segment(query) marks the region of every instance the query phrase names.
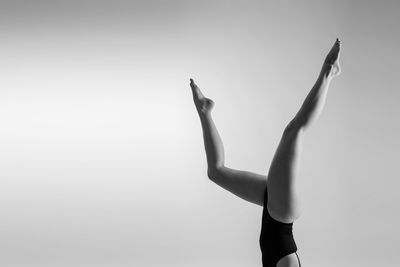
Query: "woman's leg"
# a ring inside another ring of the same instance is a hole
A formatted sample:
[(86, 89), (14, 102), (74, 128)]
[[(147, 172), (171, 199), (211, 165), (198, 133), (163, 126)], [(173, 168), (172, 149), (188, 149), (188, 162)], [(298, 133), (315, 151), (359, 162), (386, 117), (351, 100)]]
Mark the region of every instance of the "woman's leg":
[(235, 170), (227, 167), (224, 164), (224, 149), (223, 144), (211, 115), (211, 110), (214, 106), (214, 102), (204, 96), (198, 87), (191, 78), (190, 86), (192, 90), (194, 102), (200, 118), (203, 134), (204, 143), (205, 147), (208, 167), (208, 177), (215, 183), (243, 199), (262, 206), (264, 198), (264, 194), (266, 186), (266, 176), (244, 171)]
[(286, 127), (270, 167), (267, 180), (268, 200), (267, 208), (271, 216), (277, 220), (286, 223), (290, 223), (299, 217), (300, 212), (296, 182), (296, 167), (299, 155), (300, 141), (302, 133), (320, 113), (324, 105), (329, 85), (332, 78), (339, 74), (340, 70), (338, 59), (340, 50), (340, 41), (337, 39), (327, 56), (322, 67), (320, 74), (315, 84), (309, 93), (295, 117)]

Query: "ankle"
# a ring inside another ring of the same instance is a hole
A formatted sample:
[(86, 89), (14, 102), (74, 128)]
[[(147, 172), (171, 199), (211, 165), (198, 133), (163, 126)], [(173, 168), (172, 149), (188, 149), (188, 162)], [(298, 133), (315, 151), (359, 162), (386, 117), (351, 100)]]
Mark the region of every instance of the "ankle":
[(207, 120), (211, 119), (211, 111), (209, 110), (203, 110), (199, 109), (197, 110), (201, 121), (209, 121)]
[(324, 63), (320, 73), (319, 80), (320, 78), (322, 83), (323, 82), (329, 81), (333, 78), (332, 71), (333, 73), (334, 64)]

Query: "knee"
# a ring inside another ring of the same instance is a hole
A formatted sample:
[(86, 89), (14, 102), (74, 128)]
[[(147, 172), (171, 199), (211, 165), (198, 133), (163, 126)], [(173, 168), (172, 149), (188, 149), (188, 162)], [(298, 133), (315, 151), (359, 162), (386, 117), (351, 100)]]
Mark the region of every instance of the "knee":
[(208, 177), (211, 181), (214, 181), (220, 176), (221, 170), (222, 167), (219, 167), (216, 166), (212, 167), (208, 167), (207, 173)]

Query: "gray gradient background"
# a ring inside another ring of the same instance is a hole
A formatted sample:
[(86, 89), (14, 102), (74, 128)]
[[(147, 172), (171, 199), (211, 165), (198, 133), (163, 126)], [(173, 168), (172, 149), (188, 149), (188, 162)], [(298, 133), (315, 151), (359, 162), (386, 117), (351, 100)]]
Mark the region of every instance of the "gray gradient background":
[(400, 39), (398, 27), (399, 1), (69, 1), (2, 1), (0, 8), (0, 266), (262, 266), (258, 243), (262, 208), (236, 198), (207, 180), (205, 156), (200, 125), (191, 97), (189, 78), (195, 78), (204, 93), (216, 101), (214, 117), (225, 144), (227, 166), (265, 173), (285, 125), (295, 113), (315, 80), (325, 55), (337, 36), (343, 40), (342, 75), (332, 83), (325, 109), (321, 117), (305, 136), (299, 175), (303, 186), (303, 216), (295, 223), (295, 234), (303, 266), (398, 266), (399, 240), (400, 235), (398, 158), (400, 129), (398, 116), (400, 112), (398, 80)]

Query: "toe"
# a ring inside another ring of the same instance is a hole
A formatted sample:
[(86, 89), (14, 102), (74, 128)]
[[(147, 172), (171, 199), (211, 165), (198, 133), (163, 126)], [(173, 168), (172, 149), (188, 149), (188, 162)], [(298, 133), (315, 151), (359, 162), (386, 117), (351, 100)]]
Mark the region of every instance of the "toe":
[(341, 42), (337, 37), (335, 44), (335, 46), (339, 48), (339, 50), (341, 46)]

